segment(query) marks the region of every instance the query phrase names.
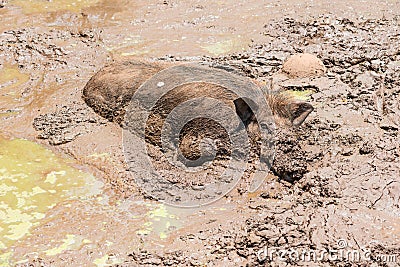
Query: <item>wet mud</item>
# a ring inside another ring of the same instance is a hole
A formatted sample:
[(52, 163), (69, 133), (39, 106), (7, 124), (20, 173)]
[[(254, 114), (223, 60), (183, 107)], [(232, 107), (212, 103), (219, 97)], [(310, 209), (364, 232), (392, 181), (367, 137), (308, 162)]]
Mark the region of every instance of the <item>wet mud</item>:
[[(68, 165), (90, 174), (103, 184), (102, 190), (94, 195), (63, 199), (42, 211), (45, 216), (34, 219), (28, 235), (20, 236), (11, 242), (6, 238), (10, 233), (1, 228), (5, 246), (0, 247), (0, 265), (9, 266), (316, 266), (397, 266), (400, 261), (400, 138), (400, 26), (397, 1), (388, 1), (375, 11), (351, 1), (344, 6), (334, 1), (317, 3), (291, 1), (257, 9), (256, 3), (221, 4), (214, 15), (207, 4), (162, 1), (149, 3), (118, 1), (113, 5), (96, 1), (80, 1), (62, 9), (50, 1), (45, 13), (43, 5), (32, 6), (36, 1), (10, 1), (0, 1), (0, 15), (4, 22), (0, 27), (0, 114), (2, 142), (13, 142), (22, 138), (38, 143), (57, 157), (68, 158)], [(290, 92), (293, 96), (311, 103), (315, 109), (299, 128), (278, 129), (275, 159), (271, 172), (257, 192), (249, 193), (245, 178), (232, 191), (217, 202), (200, 209), (177, 209), (156, 202), (139, 189), (124, 160), (121, 127), (95, 113), (82, 99), (82, 90), (91, 77), (105, 65), (115, 59), (133, 55), (150, 58), (159, 61), (185, 62), (202, 61), (219, 68), (252, 78), (273, 90)], [(285, 59), (297, 53), (310, 53), (322, 60), (327, 72), (321, 77), (290, 78), (281, 71)], [(317, 260), (299, 260), (291, 257), (265, 256), (271, 250), (321, 251), (340, 249), (370, 252), (370, 259), (325, 258)], [(17, 164), (17, 160), (0, 150), (0, 162), (4, 163), (4, 157)], [(242, 14), (247, 27), (228, 14)], [(3, 204), (6, 200), (1, 187), (0, 197)], [(15, 207), (23, 210), (21, 199)], [(296, 15), (294, 7), (302, 11)]]

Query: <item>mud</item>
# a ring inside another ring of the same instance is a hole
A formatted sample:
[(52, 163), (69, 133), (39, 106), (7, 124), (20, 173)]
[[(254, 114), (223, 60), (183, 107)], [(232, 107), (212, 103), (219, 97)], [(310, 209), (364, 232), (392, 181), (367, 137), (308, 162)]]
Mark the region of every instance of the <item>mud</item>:
[(44, 114), (37, 117), (33, 120), (33, 125), (36, 130), (41, 132), (38, 138), (43, 139), (48, 139), (50, 145), (58, 145), (67, 143), (75, 140), (77, 136), (84, 134), (90, 131), (89, 127), (84, 126), (91, 123), (104, 124), (101, 119), (88, 112), (88, 109), (81, 107), (82, 108), (62, 106), (60, 109), (52, 113)]
[[(250, 21), (246, 26), (238, 25), (237, 16), (209, 17), (209, 5), (183, 4), (172, 2), (136, 3), (136, 18), (132, 20), (120, 3), (114, 5), (100, 4), (90, 10), (82, 6), (82, 12), (57, 10), (47, 13), (24, 13), (11, 1), (3, 3), (0, 14), (4, 20), (0, 37), (1, 68), (16, 69), (23, 74), (18, 80), (2, 81), (0, 89), (17, 83), (17, 104), (1, 106), (1, 135), (26, 138), (39, 143), (61, 155), (69, 155), (106, 184), (100, 200), (75, 200), (60, 204), (48, 211), (44, 220), (32, 230), (29, 237), (20, 240), (10, 248), (2, 249), (1, 260), (12, 266), (77, 266), (81, 265), (114, 266), (308, 266), (398, 266), (400, 258), (400, 170), (399, 166), (400, 70), (400, 28), (397, 11), (398, 3), (389, 1), (373, 11), (368, 8), (370, 4), (326, 2), (315, 4), (291, 1), (257, 9), (255, 3), (222, 4), (217, 16), (229, 10), (231, 14), (247, 8), (242, 15)], [(168, 61), (202, 60), (224, 69), (245, 75), (273, 87), (276, 91), (291, 90), (296, 96), (308, 97), (315, 110), (298, 129), (277, 132), (276, 160), (272, 174), (267, 176), (263, 185), (256, 193), (247, 193), (247, 184), (244, 180), (231, 192), (219, 201), (201, 210), (154, 212), (155, 201), (145, 200), (150, 206), (137, 203), (148, 197), (140, 191), (127, 170), (122, 151), (122, 134), (120, 128), (99, 116), (85, 104), (81, 97), (82, 89), (91, 76), (113, 58), (119, 57), (123, 54), (140, 54)], [(371, 261), (326, 258), (314, 262), (275, 257), (258, 259), (257, 254), (266, 249), (327, 250), (341, 248), (340, 239), (345, 240), (347, 250), (371, 249)], [(280, 70), (287, 57), (300, 52), (316, 54), (326, 66), (326, 74), (318, 78), (289, 79)], [(189, 17), (199, 11), (198, 19), (172, 21), (172, 10), (191, 10)], [(209, 31), (226, 35), (194, 46), (199, 37)], [(163, 221), (163, 231), (149, 227), (147, 216)], [(180, 225), (164, 222), (171, 214), (179, 218)], [(128, 36), (146, 26), (150, 28), (139, 37)], [(396, 255), (397, 263), (384, 259), (381, 255)], [(243, 34), (239, 41), (232, 38), (231, 32)], [(3, 253), (13, 252), (13, 256), (5, 261)], [(101, 24), (101, 20), (109, 22), (114, 15), (115, 24)], [(173, 45), (173, 38), (189, 37)], [(131, 25), (128, 31), (114, 25)], [(161, 28), (165, 29), (156, 39), (153, 35)], [(155, 23), (158, 19), (165, 22), (162, 27)], [(208, 51), (223, 52), (219, 57)], [(246, 34), (247, 26), (256, 30)], [(220, 44), (223, 39), (236, 41)], [(318, 15), (328, 9), (330, 14)], [(109, 51), (119, 43), (119, 48)], [(187, 34), (197, 30), (199, 34)], [(266, 18), (260, 15), (272, 14)]]

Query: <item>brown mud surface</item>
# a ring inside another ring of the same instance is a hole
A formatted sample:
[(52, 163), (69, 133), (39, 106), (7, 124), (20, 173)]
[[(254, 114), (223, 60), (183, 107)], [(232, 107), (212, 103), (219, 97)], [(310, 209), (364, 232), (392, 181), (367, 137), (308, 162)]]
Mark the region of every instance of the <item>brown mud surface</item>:
[[(38, 143), (59, 155), (75, 160), (74, 167), (93, 174), (104, 186), (102, 193), (94, 198), (86, 197), (61, 202), (49, 209), (44, 217), (31, 230), (8, 247), (0, 247), (0, 266), (313, 266), (398, 266), (400, 262), (400, 40), (400, 3), (395, 1), (290, 1), (261, 4), (256, 1), (217, 2), (189, 1), (182, 3), (171, 1), (26, 1), (0, 1), (0, 134), (8, 139), (23, 138)], [(180, 209), (159, 204), (142, 193), (127, 170), (123, 154), (121, 128), (96, 114), (82, 99), (82, 89), (93, 74), (113, 59), (127, 56), (139, 56), (165, 61), (204, 61), (216, 67), (241, 74), (271, 86), (275, 90), (289, 90), (302, 97), (310, 93), (309, 101), (316, 108), (298, 129), (279, 130), (277, 134), (276, 159), (271, 173), (257, 192), (249, 194), (245, 180), (221, 200), (201, 209)], [(267, 249), (319, 251), (343, 248), (347, 251), (367, 249), (371, 252), (371, 260), (326, 257), (316, 261), (304, 261), (288, 257), (258, 258)], [(300, 52), (316, 54), (327, 68), (323, 77), (290, 79), (279, 71), (287, 57)]]

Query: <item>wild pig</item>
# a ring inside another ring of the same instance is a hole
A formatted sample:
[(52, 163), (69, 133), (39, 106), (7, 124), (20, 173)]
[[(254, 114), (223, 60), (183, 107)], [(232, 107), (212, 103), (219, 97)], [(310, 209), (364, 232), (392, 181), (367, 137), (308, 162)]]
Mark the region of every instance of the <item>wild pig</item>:
[[(111, 121), (123, 125), (126, 109), (138, 88), (148, 79), (159, 72), (173, 66), (173, 64), (132, 60), (126, 60), (112, 63), (104, 67), (89, 80), (83, 90), (83, 99), (97, 113)], [(212, 98), (217, 99), (233, 109), (242, 121), (248, 132), (252, 146), (257, 152), (257, 142), (259, 138), (259, 131), (257, 119), (247, 100), (240, 98), (228, 88), (211, 83), (201, 82), (180, 85), (161, 98), (152, 109), (147, 121), (145, 137), (148, 143), (161, 147), (161, 130), (166, 118), (176, 106), (191, 99), (200, 98)], [(221, 125), (209, 118), (196, 118), (183, 126), (179, 134), (179, 147), (184, 157), (190, 160), (196, 160), (202, 153), (199, 140), (206, 138), (213, 140), (216, 147), (216, 155), (221, 156), (230, 155), (230, 142), (228, 134)], [(266, 92), (265, 99), (272, 113), (275, 123), (279, 127), (286, 127), (299, 126), (314, 108), (309, 104), (304, 102), (298, 102), (286, 95)]]

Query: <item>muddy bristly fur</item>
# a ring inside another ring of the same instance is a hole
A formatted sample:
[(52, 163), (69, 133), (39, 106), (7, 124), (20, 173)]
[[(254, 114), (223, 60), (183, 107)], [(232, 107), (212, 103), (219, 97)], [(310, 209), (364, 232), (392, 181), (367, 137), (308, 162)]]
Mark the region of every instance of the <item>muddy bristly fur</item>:
[[(153, 62), (133, 61), (122, 61), (113, 63), (105, 67), (92, 77), (83, 90), (83, 99), (97, 113), (111, 121), (123, 125), (126, 108), (137, 89), (150, 77), (169, 66)], [(250, 150), (253, 157), (260, 154), (260, 129), (255, 115), (250, 107), (234, 93), (221, 86), (203, 82), (197, 82), (178, 86), (162, 97), (152, 109), (147, 121), (145, 129), (145, 139), (149, 145), (161, 148), (161, 133), (166, 118), (176, 106), (189, 100), (203, 97), (212, 98), (222, 102), (236, 112), (245, 125), (250, 141)], [(207, 118), (197, 118), (186, 123), (179, 133), (179, 142), (178, 146), (185, 159), (194, 160), (198, 159), (202, 154), (199, 144), (206, 138), (214, 143), (216, 150), (216, 159), (222, 160), (228, 158), (231, 154), (231, 142), (228, 133), (219, 123)], [(276, 127), (290, 127), (300, 125), (313, 109), (311, 105), (303, 102), (297, 102), (288, 95), (280, 93), (265, 93), (266, 100), (269, 105)], [(207, 107), (212, 109), (218, 116), (220, 111), (213, 107)]]

